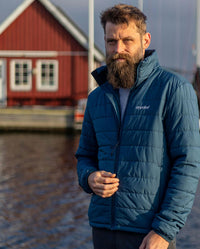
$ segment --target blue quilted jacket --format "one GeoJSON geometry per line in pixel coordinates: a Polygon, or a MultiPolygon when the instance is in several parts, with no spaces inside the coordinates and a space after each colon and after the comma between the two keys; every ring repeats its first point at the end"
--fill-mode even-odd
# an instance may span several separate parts
{"type": "Polygon", "coordinates": [[[87,104],[79,147],[76,156],[78,160],[77,170],[80,185],[87,193],[91,193],[91,201],[89,209],[89,219],[91,226],[132,232],[147,233],[152,229],[168,241],[172,240],[185,222],[187,217],[191,210],[198,182],[200,170],[200,140],[198,122],[199,118],[196,95],[191,84],[181,77],[162,69],[159,65],[155,51],[146,51],[146,57],[138,66],[136,83],[131,90],[124,117],[121,123],[120,110],[119,91],[115,89],[107,82],[106,77],[107,69],[105,65],[92,73],[99,85],[89,96],[87,104]],[[103,170],[115,173],[120,181],[119,189],[111,198],[102,198],[92,193],[87,181],[89,174],[98,170],[103,170]]]}

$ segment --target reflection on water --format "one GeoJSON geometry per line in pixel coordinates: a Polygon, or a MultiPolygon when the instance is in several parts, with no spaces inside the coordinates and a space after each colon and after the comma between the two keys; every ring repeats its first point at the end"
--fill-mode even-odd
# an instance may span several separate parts
{"type": "MultiPolygon", "coordinates": [[[[11,134],[0,134],[0,249],[58,249],[92,249],[91,236],[91,231],[88,224],[87,215],[89,196],[79,189],[77,181],[76,170],[76,162],[74,155],[78,145],[79,140],[79,136],[67,136],[63,134],[11,134]]],[[[200,190],[198,190],[194,207],[186,225],[178,237],[178,249],[182,249],[199,248],[200,230],[200,190]]]]}
{"type": "Polygon", "coordinates": [[[19,249],[26,248],[77,248],[75,249],[91,248],[90,230],[87,219],[88,196],[79,189],[77,182],[74,154],[77,148],[79,137],[66,137],[65,135],[45,134],[2,134],[0,140],[0,232],[0,248],[14,248],[19,249]]]}

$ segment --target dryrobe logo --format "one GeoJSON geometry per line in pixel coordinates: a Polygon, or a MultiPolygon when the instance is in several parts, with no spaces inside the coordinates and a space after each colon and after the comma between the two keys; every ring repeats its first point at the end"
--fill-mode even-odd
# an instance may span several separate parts
{"type": "Polygon", "coordinates": [[[136,110],[146,110],[150,109],[150,105],[146,106],[148,105],[143,105],[145,106],[136,106],[136,110]]]}

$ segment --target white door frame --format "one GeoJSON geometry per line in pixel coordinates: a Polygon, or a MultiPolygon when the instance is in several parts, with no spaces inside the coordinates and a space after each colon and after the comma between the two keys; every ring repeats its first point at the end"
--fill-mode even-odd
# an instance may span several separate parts
{"type": "Polygon", "coordinates": [[[6,106],[7,104],[7,87],[6,82],[7,84],[6,75],[6,60],[4,59],[0,59],[0,105],[2,106],[6,106]]]}

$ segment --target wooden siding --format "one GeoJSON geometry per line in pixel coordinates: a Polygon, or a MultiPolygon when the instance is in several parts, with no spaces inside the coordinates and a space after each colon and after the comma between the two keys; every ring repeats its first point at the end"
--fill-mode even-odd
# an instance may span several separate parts
{"type": "Polygon", "coordinates": [[[8,105],[32,105],[36,104],[57,105],[74,104],[74,100],[87,97],[88,85],[88,67],[87,56],[75,56],[63,55],[62,52],[66,51],[80,51],[87,52],[62,26],[43,6],[40,2],[35,1],[0,35],[0,50],[11,50],[34,51],[59,51],[61,52],[57,57],[47,58],[43,57],[33,58],[24,57],[11,58],[7,58],[7,89],[8,105]],[[32,90],[28,92],[11,91],[10,86],[10,63],[11,59],[28,59],[32,60],[32,67],[36,69],[36,64],[37,60],[45,59],[49,60],[51,59],[58,60],[59,68],[59,85],[58,90],[54,92],[40,91],[36,90],[36,76],[32,74],[32,90]]]}

